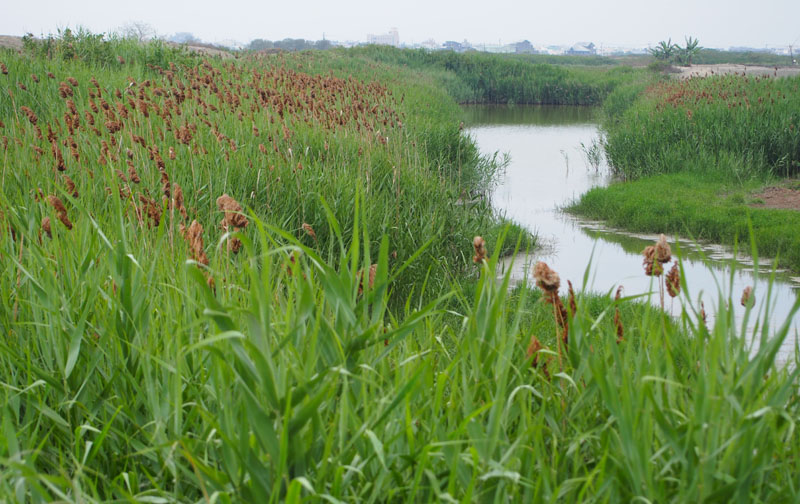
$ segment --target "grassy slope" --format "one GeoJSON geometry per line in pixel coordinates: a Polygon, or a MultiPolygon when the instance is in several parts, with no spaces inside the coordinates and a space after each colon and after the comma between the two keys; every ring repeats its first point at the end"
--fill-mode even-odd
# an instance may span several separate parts
{"type": "MultiPolygon", "coordinates": [[[[774,357],[785,331],[750,354],[743,329],[729,326],[723,312],[710,333],[684,314],[674,323],[646,304],[579,293],[562,369],[557,365],[551,309],[535,291],[509,289],[493,279],[500,246],[491,238],[492,258],[461,281],[463,260],[446,256],[453,242],[467,259],[472,253],[462,227],[489,217],[447,214],[446,206],[470,180],[457,161],[470,148],[460,143],[457,128],[441,122],[455,106],[416,74],[305,54],[278,61],[285,68],[379,76],[393,94],[362,90],[361,96],[384,96],[383,104],[407,113],[405,134],[392,129],[389,147],[350,123],[329,131],[299,110],[286,115],[295,136],[285,139],[275,109],[241,120],[199,82],[195,92],[224,112],[204,114],[188,100],[180,118],[206,118],[228,137],[239,139],[236,150],[200,125],[188,146],[159,133],[167,119],[129,112],[125,134],[100,136],[120,148],[101,165],[95,135],[78,128],[80,164],[59,141],[80,196],[70,197],[47,149],[38,160],[30,144],[49,149],[18,110],[22,103],[0,102],[5,134],[2,232],[0,236],[0,383],[0,497],[30,502],[71,501],[240,502],[498,500],[618,501],[789,500],[796,497],[795,374],[775,368],[774,357]],[[192,261],[169,211],[154,227],[138,221],[130,200],[118,198],[127,147],[151,194],[161,196],[156,162],[126,135],[128,131],[148,133],[148,143],[176,147],[176,160],[165,158],[169,179],[184,186],[188,210],[206,225],[207,268],[192,261]],[[226,189],[251,208],[239,255],[228,253],[212,201],[226,189]],[[532,334],[545,343],[551,379],[533,367],[525,349],[532,334]],[[63,197],[74,228],[66,231],[35,189],[63,197]],[[314,223],[317,241],[298,228],[302,218],[317,216],[319,194],[325,195],[332,212],[314,223]],[[254,124],[281,147],[264,155],[250,136],[254,124]],[[410,238],[385,224],[386,206],[399,213],[410,238]],[[411,199],[399,206],[394,177],[401,177],[411,199]],[[618,345],[614,306],[620,307],[626,341],[618,345]],[[359,280],[358,270],[377,263],[373,285],[359,280]],[[38,232],[44,215],[53,217],[52,240],[38,232]],[[259,162],[272,185],[263,189],[257,173],[259,162]],[[396,299],[404,281],[414,294],[396,299]],[[429,248],[414,258],[416,246],[430,240],[429,248]]],[[[2,56],[15,82],[40,74],[40,88],[26,80],[28,101],[46,130],[68,107],[57,95],[58,81],[74,75],[76,107],[86,108],[90,75],[96,76],[107,98],[134,81],[152,80],[146,100],[164,106],[166,97],[152,92],[166,77],[138,62],[134,50],[123,73],[109,65],[2,56]],[[58,76],[53,83],[42,78],[48,70],[58,76]]],[[[222,89],[253,71],[278,71],[268,60],[190,67],[222,89]]],[[[303,94],[303,76],[263,86],[296,97],[303,94]]],[[[384,129],[383,121],[368,114],[367,125],[384,129]]],[[[183,68],[172,77],[186,79],[191,71],[183,68]]]]}

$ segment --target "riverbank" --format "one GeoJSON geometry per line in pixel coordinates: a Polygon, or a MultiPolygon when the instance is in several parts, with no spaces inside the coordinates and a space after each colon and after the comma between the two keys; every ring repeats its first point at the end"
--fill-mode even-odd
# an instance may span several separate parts
{"type": "MultiPolygon", "coordinates": [[[[601,220],[614,227],[634,232],[668,233],[702,241],[718,243],[749,252],[753,241],[759,254],[776,259],[778,266],[787,267],[800,272],[800,212],[795,208],[770,208],[766,206],[763,192],[774,186],[772,182],[750,180],[742,183],[731,181],[727,177],[693,173],[673,173],[652,176],[589,190],[575,203],[565,208],[568,212],[592,219],[601,220]]],[[[795,198],[797,191],[789,190],[795,198]]]]}

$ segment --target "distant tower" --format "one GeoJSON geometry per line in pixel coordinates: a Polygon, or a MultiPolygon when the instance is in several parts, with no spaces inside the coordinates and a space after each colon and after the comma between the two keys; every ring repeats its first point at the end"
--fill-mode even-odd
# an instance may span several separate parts
{"type": "Polygon", "coordinates": [[[391,45],[392,45],[396,47],[400,46],[398,28],[394,27],[390,29],[389,34],[391,38],[391,45]]]}

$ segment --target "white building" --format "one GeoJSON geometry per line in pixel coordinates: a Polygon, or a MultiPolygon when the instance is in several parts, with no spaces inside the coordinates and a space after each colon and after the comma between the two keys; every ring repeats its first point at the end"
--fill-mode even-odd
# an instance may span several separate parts
{"type": "Polygon", "coordinates": [[[400,43],[399,40],[399,34],[397,28],[392,28],[388,33],[384,34],[374,35],[376,34],[367,34],[367,41],[369,44],[390,45],[396,47],[398,47],[400,43]]]}

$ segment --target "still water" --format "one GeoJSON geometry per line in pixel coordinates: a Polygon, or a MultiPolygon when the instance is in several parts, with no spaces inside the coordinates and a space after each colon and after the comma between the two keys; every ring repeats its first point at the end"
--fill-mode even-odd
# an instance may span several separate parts
{"type": "MultiPolygon", "coordinates": [[[[658,303],[658,286],[643,274],[641,251],[657,239],[657,235],[633,234],[605,227],[602,223],[582,220],[559,210],[592,187],[611,183],[608,167],[602,161],[597,168],[591,165],[583,147],[590,148],[599,136],[593,109],[578,107],[531,107],[465,106],[468,130],[484,154],[505,153],[511,158],[492,193],[492,202],[497,210],[536,233],[542,246],[533,256],[520,256],[506,261],[502,267],[511,269],[512,280],[520,281],[528,275],[536,261],[543,260],[559,273],[565,285],[568,278],[576,288],[610,294],[621,284],[625,296],[650,293],[652,302],[658,303]],[[588,267],[586,286],[583,280],[588,267]]],[[[745,310],[738,303],[743,289],[752,285],[756,298],[755,312],[761,320],[770,320],[770,327],[778,327],[787,319],[800,289],[800,277],[778,269],[768,297],[772,264],[769,259],[761,259],[758,265],[740,252],[735,258],[732,249],[709,243],[695,243],[682,237],[668,236],[674,254],[680,249],[691,302],[697,311],[701,299],[709,315],[715,314],[721,292],[725,303],[730,295],[739,321],[745,310]]],[[[780,356],[787,360],[793,353],[796,337],[800,329],[800,315],[791,320],[794,337],[788,337],[780,356]]],[[[665,308],[677,315],[682,308],[667,297],[665,308]]],[[[686,299],[684,293],[677,299],[686,299]]]]}

